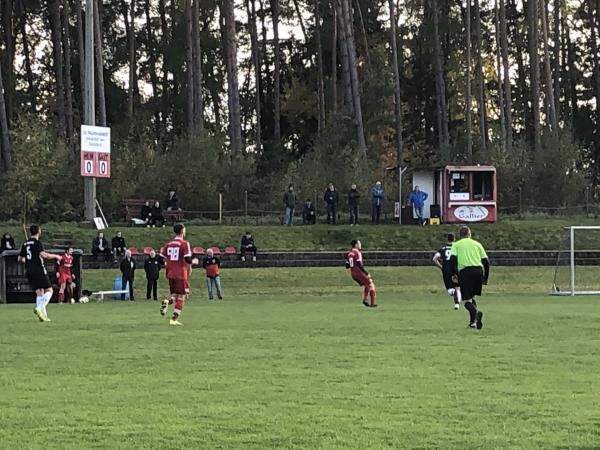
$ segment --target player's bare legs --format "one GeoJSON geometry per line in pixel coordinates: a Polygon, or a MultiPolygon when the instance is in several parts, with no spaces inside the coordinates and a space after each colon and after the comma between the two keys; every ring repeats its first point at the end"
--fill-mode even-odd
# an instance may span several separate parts
{"type": "Polygon", "coordinates": [[[34,309],[34,313],[38,319],[42,322],[51,322],[47,315],[46,307],[50,300],[52,296],[53,292],[52,287],[47,289],[36,289],[36,306],[34,309]]]}
{"type": "Polygon", "coordinates": [[[166,315],[168,308],[168,306],[173,304],[175,302],[176,298],[176,294],[170,294],[170,296],[168,299],[164,299],[162,302],[160,309],[160,313],[162,316],[166,315]]]}
{"type": "Polygon", "coordinates": [[[369,276],[370,283],[368,287],[369,288],[370,306],[371,307],[377,307],[376,293],[376,289],[374,283],[370,277],[369,276]]]}
{"type": "Polygon", "coordinates": [[[364,285],[363,288],[363,298],[362,302],[364,306],[368,307],[370,306],[369,299],[369,292],[370,290],[369,285],[364,285]]]}
{"type": "Polygon", "coordinates": [[[60,304],[64,303],[65,293],[66,286],[66,282],[60,284],[58,296],[58,303],[60,304]]]}

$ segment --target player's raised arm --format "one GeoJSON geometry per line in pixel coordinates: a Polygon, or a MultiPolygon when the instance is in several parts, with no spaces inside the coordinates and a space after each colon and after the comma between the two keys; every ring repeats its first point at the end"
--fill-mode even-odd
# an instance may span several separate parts
{"type": "Polygon", "coordinates": [[[52,259],[60,262],[62,258],[60,255],[53,254],[45,251],[41,251],[43,252],[40,252],[40,255],[43,259],[52,260],[52,259]]]}

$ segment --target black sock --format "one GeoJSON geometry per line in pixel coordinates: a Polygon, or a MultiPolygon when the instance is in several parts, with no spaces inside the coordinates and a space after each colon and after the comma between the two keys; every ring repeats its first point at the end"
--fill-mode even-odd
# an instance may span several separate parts
{"type": "Polygon", "coordinates": [[[477,310],[477,304],[475,299],[473,298],[471,301],[477,310]]]}
{"type": "Polygon", "coordinates": [[[476,319],[477,310],[475,305],[470,301],[466,301],[465,303],[464,301],[464,307],[468,310],[470,317],[470,324],[471,324],[475,323],[476,319]]]}

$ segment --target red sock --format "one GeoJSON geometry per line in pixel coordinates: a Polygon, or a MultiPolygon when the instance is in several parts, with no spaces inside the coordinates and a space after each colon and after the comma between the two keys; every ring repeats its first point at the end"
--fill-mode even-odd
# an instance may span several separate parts
{"type": "Polygon", "coordinates": [[[63,303],[64,301],[64,292],[59,292],[58,295],[58,301],[59,303],[63,303]]]}
{"type": "Polygon", "coordinates": [[[175,301],[175,305],[173,313],[172,320],[177,320],[179,317],[183,308],[184,304],[184,300],[179,298],[175,301]]]}
{"type": "Polygon", "coordinates": [[[370,299],[370,304],[371,306],[375,306],[377,304],[376,297],[376,291],[374,287],[369,291],[370,299]]]}
{"type": "Polygon", "coordinates": [[[369,293],[369,286],[364,286],[363,292],[364,290],[363,297],[363,301],[367,301],[369,293]]]}
{"type": "Polygon", "coordinates": [[[174,303],[175,299],[175,297],[173,296],[171,296],[168,301],[168,304],[171,305],[174,303]]]}

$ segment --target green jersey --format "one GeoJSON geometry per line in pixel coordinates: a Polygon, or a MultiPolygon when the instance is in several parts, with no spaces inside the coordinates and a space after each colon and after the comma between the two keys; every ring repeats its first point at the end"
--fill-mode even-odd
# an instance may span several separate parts
{"type": "Polygon", "coordinates": [[[478,242],[470,238],[463,238],[453,244],[451,250],[451,256],[457,257],[458,269],[460,271],[466,267],[484,267],[481,260],[488,257],[482,245],[478,242]]]}

